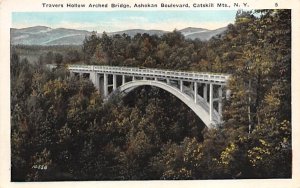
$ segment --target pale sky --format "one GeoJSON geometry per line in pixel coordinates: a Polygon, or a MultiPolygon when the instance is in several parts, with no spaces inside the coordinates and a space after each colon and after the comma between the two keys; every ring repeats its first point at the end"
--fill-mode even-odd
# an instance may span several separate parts
{"type": "Polygon", "coordinates": [[[109,32],[120,31],[130,29],[156,29],[168,31],[171,31],[175,29],[182,29],[188,27],[194,27],[210,29],[215,29],[226,26],[230,23],[234,23],[236,11],[232,10],[213,10],[191,11],[182,11],[119,11],[97,12],[12,12],[12,28],[22,28],[34,26],[47,26],[53,28],[64,28],[79,29],[91,31],[96,31],[101,33],[104,31],[109,32]]]}

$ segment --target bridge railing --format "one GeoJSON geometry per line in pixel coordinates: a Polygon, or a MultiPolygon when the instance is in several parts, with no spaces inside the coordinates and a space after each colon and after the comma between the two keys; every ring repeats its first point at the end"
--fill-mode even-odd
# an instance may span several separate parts
{"type": "Polygon", "coordinates": [[[94,69],[92,65],[68,65],[69,69],[76,70],[81,70],[90,71],[94,71],[94,69]]]}
{"type": "Polygon", "coordinates": [[[195,80],[212,80],[216,81],[223,82],[223,83],[227,81],[229,77],[229,75],[223,74],[205,73],[191,72],[178,71],[166,70],[145,68],[127,67],[106,66],[88,65],[69,65],[69,69],[73,70],[84,71],[108,72],[113,73],[129,74],[134,75],[149,76],[153,76],[177,78],[181,78],[195,80]]]}

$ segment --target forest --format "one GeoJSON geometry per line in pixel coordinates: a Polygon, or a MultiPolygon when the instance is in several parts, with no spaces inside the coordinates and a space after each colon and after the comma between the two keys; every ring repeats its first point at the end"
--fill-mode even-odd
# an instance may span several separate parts
{"type": "Polygon", "coordinates": [[[228,25],[227,30],[222,34],[214,37],[208,41],[188,40],[177,30],[160,36],[145,34],[138,34],[132,37],[125,34],[109,36],[104,32],[101,36],[95,33],[86,37],[81,47],[64,46],[56,47],[22,46],[11,46],[11,181],[76,181],[99,180],[180,180],[288,178],[292,178],[291,75],[291,10],[266,10],[238,11],[234,23],[228,25]],[[224,101],[223,124],[217,129],[207,129],[201,120],[181,101],[167,92],[155,87],[139,87],[123,98],[116,97],[105,103],[101,94],[88,79],[71,77],[66,67],[69,64],[82,64],[143,67],[191,71],[225,73],[232,74],[228,86],[231,91],[230,99],[224,101]],[[34,54],[35,50],[39,57],[34,60],[26,58],[26,54],[34,54]],[[53,70],[47,69],[44,65],[53,63],[59,66],[53,70]]]}

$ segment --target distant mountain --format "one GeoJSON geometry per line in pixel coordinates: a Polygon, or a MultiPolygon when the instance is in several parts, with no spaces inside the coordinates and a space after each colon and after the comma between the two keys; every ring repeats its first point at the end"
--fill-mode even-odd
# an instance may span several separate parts
{"type": "Polygon", "coordinates": [[[186,38],[191,39],[193,40],[198,38],[199,39],[203,41],[204,41],[208,40],[214,36],[224,33],[224,31],[228,28],[226,27],[219,28],[215,30],[211,30],[200,28],[193,28],[189,27],[181,30],[179,30],[185,37],[186,38]]]}
{"type": "MultiPolygon", "coordinates": [[[[177,31],[181,32],[185,37],[185,38],[192,39],[194,39],[193,40],[197,38],[203,41],[209,40],[211,38],[216,35],[221,34],[225,31],[227,27],[220,28],[215,30],[210,30],[201,28],[197,28],[189,27],[177,31]]],[[[144,34],[142,33],[147,33],[150,35],[154,35],[161,36],[164,34],[169,32],[170,31],[156,30],[147,30],[137,29],[133,29],[131,30],[127,30],[109,33],[107,34],[109,35],[113,35],[118,34],[122,35],[124,33],[132,37],[139,33],[144,34]]]]}
{"type": "Polygon", "coordinates": [[[47,31],[51,30],[51,28],[44,26],[34,26],[36,27],[31,27],[20,29],[15,29],[17,33],[24,33],[31,34],[43,32],[47,32],[47,31]]]}
{"type": "Polygon", "coordinates": [[[186,35],[196,33],[210,31],[208,29],[200,28],[190,27],[189,27],[179,30],[180,32],[185,34],[186,35]]]}
{"type": "MultiPolygon", "coordinates": [[[[81,30],[70,29],[62,28],[53,29],[49,27],[41,26],[34,26],[36,27],[31,27],[19,29],[11,28],[11,44],[37,45],[81,45],[86,36],[91,34],[92,32],[81,30]]],[[[181,32],[187,39],[195,39],[197,38],[201,40],[208,40],[212,37],[223,33],[226,29],[226,27],[214,30],[210,30],[201,28],[188,27],[177,31],[181,32]]],[[[144,34],[142,33],[147,33],[150,35],[156,35],[161,36],[169,31],[157,30],[130,29],[132,30],[127,30],[115,32],[108,33],[110,36],[118,34],[122,35],[124,33],[132,37],[139,33],[144,34]]]]}
{"type": "Polygon", "coordinates": [[[53,29],[48,27],[40,26],[35,26],[37,27],[32,27],[20,29],[16,29],[12,28],[11,31],[11,43],[14,44],[36,45],[64,45],[62,44],[69,45],[77,45],[82,44],[83,41],[86,35],[88,35],[92,32],[82,30],[78,30],[61,28],[53,29]]]}

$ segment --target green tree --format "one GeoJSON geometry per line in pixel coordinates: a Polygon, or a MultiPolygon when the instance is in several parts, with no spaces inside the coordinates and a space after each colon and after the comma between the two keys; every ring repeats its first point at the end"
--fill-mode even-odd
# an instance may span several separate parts
{"type": "Polygon", "coordinates": [[[98,36],[96,32],[94,32],[89,36],[85,37],[85,40],[83,42],[83,48],[82,46],[83,56],[84,61],[86,64],[90,64],[91,58],[94,54],[98,45],[99,45],[101,41],[99,36],[98,36]]]}

